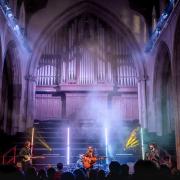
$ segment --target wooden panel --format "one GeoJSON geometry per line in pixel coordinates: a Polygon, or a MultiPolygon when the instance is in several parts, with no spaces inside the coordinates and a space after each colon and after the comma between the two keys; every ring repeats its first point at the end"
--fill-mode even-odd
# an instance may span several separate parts
{"type": "Polygon", "coordinates": [[[138,110],[138,99],[136,94],[125,95],[121,96],[114,96],[112,99],[112,105],[110,109],[108,106],[108,100],[107,95],[109,95],[105,93],[103,94],[103,93],[98,95],[76,94],[69,94],[66,96],[66,100],[67,104],[66,103],[67,114],[67,118],[80,119],[87,119],[106,120],[108,121],[113,118],[117,120],[121,120],[126,121],[130,120],[130,121],[139,119],[138,110]]]}
{"type": "Polygon", "coordinates": [[[119,111],[121,119],[126,120],[132,120],[139,119],[138,110],[138,99],[137,95],[126,95],[122,96],[114,96],[112,102],[112,108],[117,110],[118,111],[119,111]]]}
{"type": "MultiPolygon", "coordinates": [[[[112,118],[116,118],[116,120],[130,121],[134,120],[139,119],[138,110],[138,99],[137,94],[130,94],[118,96],[113,96],[112,100],[111,101],[112,103],[111,107],[108,107],[108,93],[101,93],[97,94],[93,93],[88,94],[80,93],[67,93],[66,96],[66,112],[67,118],[72,120],[79,119],[92,119],[101,121],[101,122],[106,120],[108,121],[112,119],[112,118]]],[[[35,114],[35,118],[38,119],[42,120],[51,119],[62,119],[62,105],[61,98],[59,97],[53,97],[52,95],[42,94],[38,94],[36,95],[35,114]]]]}
{"type": "Polygon", "coordinates": [[[91,93],[93,94],[80,94],[77,93],[73,94],[66,94],[66,98],[67,106],[66,104],[67,113],[67,117],[71,119],[71,118],[76,119],[95,119],[97,120],[102,118],[103,116],[104,118],[105,113],[107,110],[107,95],[108,94],[104,93],[98,95],[91,93]]]}
{"type": "Polygon", "coordinates": [[[36,94],[35,103],[35,119],[41,120],[52,119],[61,119],[62,104],[61,99],[60,97],[54,97],[50,94],[36,94]]]}

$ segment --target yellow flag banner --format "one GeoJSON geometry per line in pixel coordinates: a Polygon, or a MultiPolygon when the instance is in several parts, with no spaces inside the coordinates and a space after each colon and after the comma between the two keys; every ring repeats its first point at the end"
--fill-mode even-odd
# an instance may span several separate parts
{"type": "Polygon", "coordinates": [[[126,143],[125,144],[125,149],[129,149],[134,148],[138,146],[140,142],[139,141],[138,135],[139,133],[139,129],[141,128],[138,127],[134,129],[133,129],[130,134],[128,138],[127,139],[126,143]]]}

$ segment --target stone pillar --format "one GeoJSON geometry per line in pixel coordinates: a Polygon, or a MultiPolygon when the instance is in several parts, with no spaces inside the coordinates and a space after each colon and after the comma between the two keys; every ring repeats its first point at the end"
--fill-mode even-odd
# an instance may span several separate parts
{"type": "MultiPolygon", "coordinates": [[[[176,153],[177,163],[177,167],[180,171],[180,93],[179,91],[180,87],[177,87],[179,86],[175,84],[178,82],[174,83],[174,89],[173,87],[174,92],[173,92],[175,112],[174,111],[175,117],[175,131],[176,147],[176,153]]],[[[176,81],[177,80],[180,78],[176,77],[176,81]]]]}
{"type": "Polygon", "coordinates": [[[177,167],[180,171],[180,119],[179,118],[177,119],[176,117],[175,129],[176,143],[176,151],[177,163],[177,167]]]}
{"type": "Polygon", "coordinates": [[[28,75],[25,77],[27,86],[26,87],[25,92],[26,90],[25,95],[25,104],[24,102],[25,106],[25,129],[30,128],[33,126],[34,118],[34,114],[35,110],[34,112],[35,98],[35,90],[36,86],[35,81],[36,83],[36,77],[33,75],[28,75]]]}
{"type": "MultiPolygon", "coordinates": [[[[2,74],[0,69],[0,130],[1,130],[1,127],[3,129],[3,126],[1,120],[2,119],[2,115],[3,114],[2,111],[3,111],[3,107],[2,107],[2,99],[1,96],[2,96],[2,74]]],[[[0,57],[1,58],[1,57],[0,57]]],[[[0,60],[1,60],[1,59],[0,60]]]]}
{"type": "Polygon", "coordinates": [[[138,82],[138,96],[139,112],[139,121],[141,125],[141,127],[146,128],[147,128],[147,114],[146,99],[146,84],[147,76],[142,76],[144,77],[139,77],[137,78],[138,82]]]}
{"type": "Polygon", "coordinates": [[[63,93],[61,96],[62,106],[62,113],[61,117],[64,119],[66,119],[66,94],[63,93]]]}
{"type": "Polygon", "coordinates": [[[22,120],[21,116],[20,111],[21,106],[20,108],[21,94],[22,92],[21,87],[22,89],[21,84],[15,84],[17,85],[13,85],[13,104],[12,119],[12,134],[14,134],[18,132],[19,132],[19,128],[21,123],[21,118],[22,120]]]}

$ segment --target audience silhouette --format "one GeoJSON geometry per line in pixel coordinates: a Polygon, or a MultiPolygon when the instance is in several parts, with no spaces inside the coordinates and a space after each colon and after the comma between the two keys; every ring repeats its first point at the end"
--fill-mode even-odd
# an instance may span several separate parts
{"type": "Polygon", "coordinates": [[[160,179],[160,178],[164,180],[176,180],[180,179],[180,172],[175,168],[171,169],[166,165],[164,164],[159,167],[157,167],[155,163],[153,161],[147,160],[138,160],[134,165],[134,173],[132,174],[129,173],[129,166],[126,164],[122,164],[122,166],[119,162],[115,161],[110,162],[109,166],[109,170],[108,172],[101,169],[91,169],[90,171],[86,172],[86,170],[82,168],[75,169],[73,172],[63,170],[63,165],[62,163],[58,163],[56,169],[52,167],[49,167],[46,171],[45,169],[41,169],[37,172],[35,168],[33,167],[29,167],[25,172],[20,169],[19,169],[14,165],[0,165],[0,179],[3,180],[11,180],[9,179],[16,180],[137,180],[141,179],[148,180],[160,179]]]}

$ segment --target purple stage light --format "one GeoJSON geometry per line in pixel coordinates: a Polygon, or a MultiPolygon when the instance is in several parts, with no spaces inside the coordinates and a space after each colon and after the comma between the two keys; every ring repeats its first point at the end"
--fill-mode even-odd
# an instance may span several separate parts
{"type": "Polygon", "coordinates": [[[70,128],[67,128],[67,165],[71,164],[70,163],[70,128]]]}

